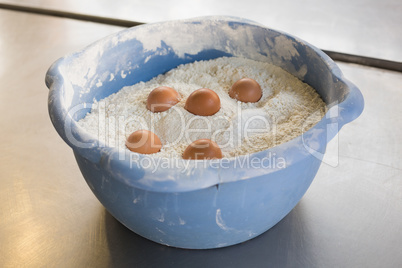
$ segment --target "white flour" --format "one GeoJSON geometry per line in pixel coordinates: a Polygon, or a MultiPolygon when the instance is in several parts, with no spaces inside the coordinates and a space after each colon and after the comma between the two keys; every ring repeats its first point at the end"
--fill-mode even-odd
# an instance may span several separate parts
{"type": "Polygon", "coordinates": [[[126,149],[124,144],[126,137],[136,130],[145,129],[153,131],[162,141],[163,146],[160,152],[151,156],[181,158],[182,152],[192,141],[203,138],[211,139],[219,144],[225,157],[232,157],[264,150],[288,141],[298,136],[316,124],[324,115],[326,111],[326,105],[314,89],[280,68],[269,64],[241,58],[231,58],[224,57],[213,60],[196,62],[180,66],[145,83],[141,82],[135,85],[126,87],[104,99],[94,103],[91,113],[77,123],[107,145],[126,149]],[[219,95],[221,102],[221,110],[212,116],[196,116],[184,109],[186,98],[195,90],[200,88],[208,88],[213,90],[219,95]],[[167,111],[159,113],[153,113],[146,109],[146,102],[149,93],[158,86],[166,86],[174,88],[181,95],[182,99],[179,103],[167,111]],[[244,77],[252,78],[259,83],[263,91],[263,97],[256,103],[243,103],[229,97],[228,91],[233,83],[244,77]]]}

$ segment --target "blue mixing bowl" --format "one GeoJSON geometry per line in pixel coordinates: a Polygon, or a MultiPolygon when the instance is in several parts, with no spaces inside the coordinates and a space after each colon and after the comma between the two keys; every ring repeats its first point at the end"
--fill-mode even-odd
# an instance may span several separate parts
{"type": "Polygon", "coordinates": [[[357,118],[363,110],[364,102],[360,91],[351,83],[345,79],[336,64],[323,52],[296,37],[270,29],[248,20],[230,17],[204,17],[187,20],[171,21],[144,25],[128,29],[107,37],[77,52],[57,60],[46,73],[46,83],[49,89],[48,109],[54,126],[61,137],[72,148],[80,169],[90,188],[107,210],[119,221],[137,234],[159,243],[182,248],[202,249],[223,247],[246,241],[270,229],[291,211],[303,196],[314,178],[321,163],[327,144],[343,125],[357,118]],[[150,157],[107,146],[79,126],[77,122],[89,112],[94,101],[102,99],[118,91],[125,86],[148,80],[181,64],[216,58],[223,56],[237,56],[271,63],[282,68],[315,88],[327,105],[329,111],[314,127],[291,141],[269,149],[238,158],[202,161],[169,159],[169,164],[162,167],[150,157]],[[262,163],[257,167],[251,163],[262,163]],[[274,162],[281,160],[281,164],[274,162]]]}

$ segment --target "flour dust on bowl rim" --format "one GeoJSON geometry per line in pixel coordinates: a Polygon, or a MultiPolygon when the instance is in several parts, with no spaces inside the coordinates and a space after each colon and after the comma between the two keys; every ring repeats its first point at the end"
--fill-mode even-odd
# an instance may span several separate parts
{"type": "Polygon", "coordinates": [[[46,84],[50,90],[48,104],[51,121],[61,137],[72,148],[80,169],[90,188],[107,210],[120,222],[139,235],[162,244],[181,248],[202,249],[223,247],[243,242],[261,234],[276,224],[294,208],[309,187],[321,163],[327,144],[343,125],[357,118],[363,110],[364,103],[360,91],[351,83],[345,79],[336,64],[320,50],[293,36],[267,28],[251,21],[232,17],[203,17],[186,20],[170,21],[134,27],[109,36],[75,53],[70,54],[58,60],[51,66],[46,75],[46,84]],[[237,158],[201,161],[169,159],[172,165],[162,167],[151,161],[149,156],[120,150],[107,146],[78,126],[77,122],[88,113],[94,100],[100,100],[118,91],[125,86],[148,80],[181,64],[212,59],[222,56],[236,56],[271,63],[282,68],[315,88],[328,107],[328,112],[315,126],[291,141],[266,150],[237,158]],[[249,163],[270,158],[271,164],[257,168],[249,163]],[[285,166],[272,164],[276,159],[283,159],[285,166]],[[141,165],[145,160],[149,165],[141,165]]]}

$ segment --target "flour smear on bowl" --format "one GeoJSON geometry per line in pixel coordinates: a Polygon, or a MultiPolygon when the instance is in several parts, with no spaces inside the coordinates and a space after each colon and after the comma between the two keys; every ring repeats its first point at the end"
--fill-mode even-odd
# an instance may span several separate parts
{"type": "Polygon", "coordinates": [[[162,142],[163,146],[160,152],[150,155],[157,157],[181,158],[183,152],[190,143],[198,139],[206,138],[216,142],[221,148],[224,157],[233,157],[261,151],[286,142],[300,135],[320,121],[326,112],[326,105],[316,91],[310,86],[284,70],[271,64],[242,58],[230,57],[223,57],[212,60],[196,62],[179,66],[146,82],[141,82],[134,85],[125,87],[104,99],[94,103],[91,112],[78,122],[80,126],[108,146],[115,147],[126,150],[125,143],[126,138],[134,131],[144,129],[154,132],[162,142]],[[197,116],[184,109],[186,99],[192,92],[201,88],[208,88],[214,91],[219,95],[221,103],[221,109],[215,114],[211,116],[197,116]],[[165,112],[153,113],[146,108],[148,94],[158,86],[167,86],[175,89],[181,95],[181,101],[165,112]],[[259,83],[263,92],[261,99],[255,103],[244,103],[231,98],[228,93],[233,83],[244,77],[252,78],[259,83]]]}

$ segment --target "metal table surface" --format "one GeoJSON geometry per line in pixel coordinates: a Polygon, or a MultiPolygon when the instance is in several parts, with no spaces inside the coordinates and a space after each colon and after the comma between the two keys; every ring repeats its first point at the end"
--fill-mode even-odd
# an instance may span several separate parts
{"type": "Polygon", "coordinates": [[[400,29],[402,22],[402,3],[398,0],[340,0],[336,1],[326,0],[306,0],[302,1],[288,0],[250,0],[246,1],[232,0],[223,0],[219,1],[211,0],[196,1],[174,0],[167,1],[155,0],[142,1],[138,0],[121,0],[117,1],[105,0],[66,0],[62,1],[46,0],[2,0],[1,3],[82,14],[137,21],[146,23],[165,20],[189,18],[198,16],[213,15],[227,15],[243,17],[260,23],[269,27],[291,33],[309,42],[322,49],[383,59],[402,61],[402,52],[400,48],[402,41],[402,35],[400,29]]]}
{"type": "MultiPolygon", "coordinates": [[[[0,160],[0,267],[269,267],[402,267],[402,104],[402,73],[349,64],[339,63],[344,75],[362,90],[366,104],[363,114],[355,121],[345,126],[340,133],[329,145],[324,162],[311,186],[301,201],[291,213],[269,231],[250,241],[226,248],[210,250],[186,250],[167,247],[149,241],[131,232],[115,220],[96,199],[83,179],[70,149],[59,137],[51,124],[47,111],[47,90],[44,84],[44,74],[53,61],[69,52],[77,50],[102,37],[123,29],[118,27],[4,10],[0,10],[0,160]]],[[[397,34],[398,28],[392,30],[397,34]]]]}

